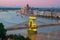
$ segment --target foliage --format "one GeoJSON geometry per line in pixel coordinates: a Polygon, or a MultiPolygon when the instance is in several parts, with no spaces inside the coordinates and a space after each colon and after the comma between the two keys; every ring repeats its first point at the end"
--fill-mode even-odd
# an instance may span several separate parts
{"type": "Polygon", "coordinates": [[[10,35],[10,37],[14,40],[30,40],[30,38],[29,37],[25,38],[23,37],[25,36],[19,35],[10,35]]]}
{"type": "Polygon", "coordinates": [[[0,38],[5,38],[6,36],[6,31],[3,24],[1,22],[0,25],[0,38]]]}

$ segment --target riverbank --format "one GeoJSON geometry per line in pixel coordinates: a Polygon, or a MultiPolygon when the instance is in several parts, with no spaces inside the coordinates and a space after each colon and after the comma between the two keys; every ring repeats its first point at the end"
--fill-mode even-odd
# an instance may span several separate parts
{"type": "Polygon", "coordinates": [[[52,16],[50,16],[40,15],[28,14],[23,14],[21,15],[32,16],[38,17],[47,18],[56,19],[60,20],[60,17],[56,16],[58,17],[52,16]]]}

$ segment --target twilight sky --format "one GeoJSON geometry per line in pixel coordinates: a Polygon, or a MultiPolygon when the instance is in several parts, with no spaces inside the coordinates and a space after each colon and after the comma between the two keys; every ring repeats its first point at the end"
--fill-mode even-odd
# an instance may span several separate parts
{"type": "Polygon", "coordinates": [[[0,0],[0,6],[26,6],[27,3],[27,1],[30,6],[39,7],[60,7],[60,0],[0,0]]]}

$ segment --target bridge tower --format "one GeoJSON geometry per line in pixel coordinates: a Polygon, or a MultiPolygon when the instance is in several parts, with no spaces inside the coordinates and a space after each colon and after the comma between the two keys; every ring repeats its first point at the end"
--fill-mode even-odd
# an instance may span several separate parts
{"type": "Polygon", "coordinates": [[[36,17],[31,17],[33,16],[29,17],[28,29],[28,34],[33,34],[37,33],[36,22],[36,17]]]}

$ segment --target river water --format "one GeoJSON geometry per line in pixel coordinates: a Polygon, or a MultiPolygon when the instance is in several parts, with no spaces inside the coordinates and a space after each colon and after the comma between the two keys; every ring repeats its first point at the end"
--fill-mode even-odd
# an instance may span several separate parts
{"type": "MultiPolygon", "coordinates": [[[[22,15],[16,11],[9,11],[7,12],[0,12],[0,22],[2,22],[4,24],[5,28],[9,28],[16,25],[20,26],[20,25],[17,24],[21,24],[24,25],[22,24],[27,24],[28,22],[28,20],[29,16],[22,15]]],[[[56,24],[60,23],[60,20],[59,20],[55,19],[57,20],[53,19],[49,18],[50,19],[47,18],[37,17],[36,22],[37,25],[42,24],[56,24]]],[[[37,31],[38,33],[43,32],[52,32],[56,30],[59,30],[60,28],[60,26],[49,26],[51,27],[38,28],[37,31]]],[[[29,29],[20,29],[22,30],[17,30],[7,31],[7,34],[27,34],[28,33],[27,30],[29,29]]]]}

